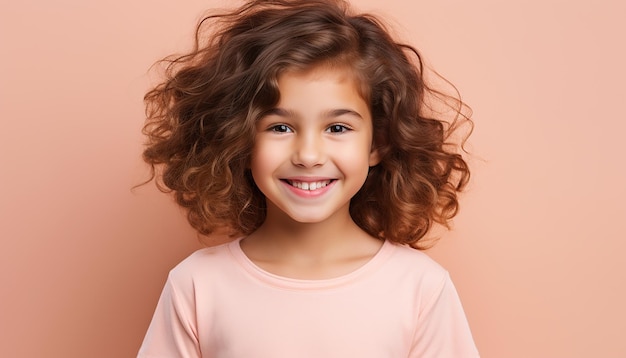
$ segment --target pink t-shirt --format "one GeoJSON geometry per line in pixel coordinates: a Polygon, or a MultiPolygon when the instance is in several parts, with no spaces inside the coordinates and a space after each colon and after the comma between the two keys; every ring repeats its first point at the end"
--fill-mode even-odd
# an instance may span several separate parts
{"type": "Polygon", "coordinates": [[[147,358],[201,357],[238,358],[321,358],[449,357],[460,358],[478,356],[460,301],[447,272],[422,252],[387,241],[370,261],[355,271],[337,278],[321,280],[303,280],[281,277],[265,271],[249,260],[240,248],[239,239],[217,247],[201,249],[190,256],[171,271],[138,357],[147,358]]]}

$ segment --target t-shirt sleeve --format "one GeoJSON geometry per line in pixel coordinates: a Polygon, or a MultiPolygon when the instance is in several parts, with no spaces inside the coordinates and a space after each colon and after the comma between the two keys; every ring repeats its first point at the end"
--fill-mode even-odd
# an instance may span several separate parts
{"type": "Polygon", "coordinates": [[[150,325],[138,354],[138,358],[192,358],[201,357],[198,339],[195,310],[195,304],[193,298],[184,296],[178,288],[176,281],[172,279],[172,274],[170,274],[163,290],[150,325]]]}
{"type": "Polygon", "coordinates": [[[409,358],[467,358],[480,357],[475,345],[457,292],[447,272],[442,281],[432,297],[425,304],[419,313],[414,341],[409,358]]]}

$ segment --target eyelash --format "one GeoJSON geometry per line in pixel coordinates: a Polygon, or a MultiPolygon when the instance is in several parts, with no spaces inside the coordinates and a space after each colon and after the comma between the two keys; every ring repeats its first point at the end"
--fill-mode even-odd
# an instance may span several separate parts
{"type": "Polygon", "coordinates": [[[342,133],[347,132],[351,130],[352,129],[347,126],[342,124],[334,124],[330,126],[326,129],[331,133],[342,133]],[[332,129],[340,129],[337,131],[332,131],[332,129]]]}
{"type": "MultiPolygon", "coordinates": [[[[333,124],[328,126],[325,131],[334,134],[340,133],[344,133],[352,130],[351,128],[345,125],[341,124],[333,124]]],[[[277,133],[287,133],[294,132],[292,128],[285,124],[277,124],[270,127],[269,131],[277,133]]]]}
{"type": "Polygon", "coordinates": [[[286,133],[294,131],[288,126],[284,124],[278,124],[270,127],[269,129],[271,132],[282,133],[286,133]]]}

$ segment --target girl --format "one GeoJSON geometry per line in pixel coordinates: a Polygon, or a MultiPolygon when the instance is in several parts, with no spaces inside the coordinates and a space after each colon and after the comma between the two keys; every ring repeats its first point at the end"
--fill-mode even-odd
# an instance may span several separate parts
{"type": "Polygon", "coordinates": [[[332,0],[252,0],[232,12],[205,18],[198,27],[194,51],[189,54],[168,60],[167,79],[146,95],[148,120],[144,130],[150,139],[143,157],[158,174],[160,189],[173,192],[178,203],[187,210],[190,223],[202,234],[229,233],[231,242],[197,251],[171,271],[138,357],[476,357],[477,353],[459,299],[447,272],[416,248],[434,223],[446,225],[458,210],[457,193],[466,185],[469,175],[467,164],[448,140],[460,122],[462,103],[456,100],[456,119],[447,125],[430,104],[437,98],[451,104],[452,99],[429,89],[422,78],[423,68],[415,48],[395,42],[375,16],[353,14],[343,2],[332,0]]]}

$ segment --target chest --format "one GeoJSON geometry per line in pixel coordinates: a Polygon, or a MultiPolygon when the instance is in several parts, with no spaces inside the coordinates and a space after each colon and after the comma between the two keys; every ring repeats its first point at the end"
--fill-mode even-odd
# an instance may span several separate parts
{"type": "Polygon", "coordinates": [[[239,285],[236,291],[223,287],[206,297],[197,297],[197,323],[199,339],[205,357],[338,357],[398,357],[407,356],[414,332],[417,312],[415,299],[403,292],[399,293],[391,284],[387,287],[355,287],[317,291],[294,291],[252,285],[242,292],[239,285]]]}

